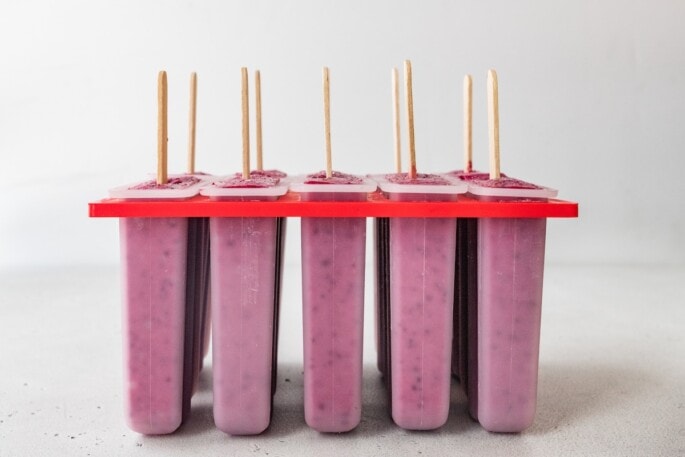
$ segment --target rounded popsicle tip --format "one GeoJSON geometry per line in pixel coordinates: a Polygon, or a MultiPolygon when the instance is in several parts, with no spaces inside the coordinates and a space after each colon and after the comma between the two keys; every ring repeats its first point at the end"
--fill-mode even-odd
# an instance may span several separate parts
{"type": "Polygon", "coordinates": [[[431,418],[421,418],[414,414],[407,411],[395,411],[396,407],[393,405],[392,418],[396,425],[406,430],[434,430],[440,428],[447,422],[449,406],[445,406],[431,418]]]}
{"type": "Polygon", "coordinates": [[[487,408],[481,408],[478,412],[478,421],[483,428],[489,432],[496,433],[518,433],[522,432],[528,428],[533,424],[535,416],[535,405],[531,408],[520,408],[515,414],[509,415],[504,415],[501,410],[492,411],[488,411],[487,408]]]}
{"type": "Polygon", "coordinates": [[[177,410],[169,413],[165,416],[159,415],[153,419],[147,414],[143,416],[139,414],[136,414],[131,411],[127,411],[126,416],[126,423],[129,428],[135,432],[145,435],[151,436],[156,435],[166,435],[175,432],[180,426],[182,422],[182,416],[180,406],[177,410]]]}
{"type": "Polygon", "coordinates": [[[223,432],[229,435],[238,436],[248,436],[261,434],[270,426],[270,408],[263,408],[258,412],[254,410],[255,414],[249,418],[234,413],[232,414],[224,410],[218,411],[216,407],[214,409],[214,419],[216,427],[223,432]]]}
{"type": "Polygon", "coordinates": [[[310,428],[322,433],[345,433],[354,430],[359,424],[361,420],[361,406],[352,409],[344,413],[341,410],[336,413],[332,411],[326,411],[324,414],[315,403],[311,395],[305,399],[305,421],[310,428]]]}
{"type": "Polygon", "coordinates": [[[497,75],[496,70],[492,69],[489,69],[487,74],[488,82],[492,82],[497,83],[497,75]]]}

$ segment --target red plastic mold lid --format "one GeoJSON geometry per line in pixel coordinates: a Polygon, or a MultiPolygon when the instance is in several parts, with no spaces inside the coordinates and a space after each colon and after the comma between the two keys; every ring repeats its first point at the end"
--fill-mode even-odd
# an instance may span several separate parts
{"type": "Polygon", "coordinates": [[[480,201],[461,194],[456,202],[404,202],[390,201],[379,191],[368,194],[367,201],[352,202],[301,201],[298,193],[289,192],[274,201],[216,201],[204,196],[197,196],[183,201],[127,201],[119,199],[106,199],[89,204],[89,217],[95,217],[431,217],[510,218],[543,218],[554,217],[573,218],[578,216],[578,203],[553,199],[546,201],[480,201]]]}

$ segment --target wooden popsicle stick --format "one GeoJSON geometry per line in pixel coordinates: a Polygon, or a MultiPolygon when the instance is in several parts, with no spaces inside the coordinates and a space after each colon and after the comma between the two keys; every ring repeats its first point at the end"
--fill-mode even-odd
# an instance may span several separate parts
{"type": "Polygon", "coordinates": [[[324,108],[324,121],[325,135],[326,157],[326,177],[328,178],[332,177],[332,165],[331,142],[330,113],[330,90],[329,71],[328,67],[323,67],[323,86],[324,108]]]}
{"type": "Polygon", "coordinates": [[[489,144],[490,158],[490,179],[500,179],[500,156],[499,133],[499,118],[498,95],[498,82],[495,70],[489,70],[487,78],[488,115],[489,144]]]}
{"type": "Polygon", "coordinates": [[[405,60],[404,64],[405,80],[405,93],[407,114],[408,136],[408,141],[410,162],[409,177],[411,179],[415,179],[417,174],[414,132],[413,96],[412,89],[412,74],[411,63],[409,60],[405,60]]]}
{"type": "Polygon", "coordinates": [[[401,155],[401,129],[400,122],[399,89],[399,82],[398,69],[393,67],[392,72],[392,86],[393,108],[393,127],[394,139],[395,161],[395,167],[398,174],[402,172],[401,155]]]}
{"type": "Polygon", "coordinates": [[[249,130],[249,108],[248,75],[247,68],[243,67],[241,69],[242,95],[242,142],[243,146],[242,167],[242,178],[247,180],[250,176],[250,161],[249,130]]]}
{"type": "Polygon", "coordinates": [[[157,184],[161,185],[168,183],[167,168],[167,144],[168,140],[167,121],[167,75],[165,71],[160,71],[158,75],[158,134],[157,157],[158,161],[157,172],[157,184]]]}
{"type": "Polygon", "coordinates": [[[463,87],[463,109],[464,123],[463,127],[464,133],[464,165],[463,169],[465,173],[470,173],[472,170],[472,77],[468,74],[464,76],[463,87]]]}
{"type": "Polygon", "coordinates": [[[255,99],[256,121],[256,156],[257,154],[256,163],[256,170],[263,171],[262,138],[262,121],[261,98],[261,79],[260,70],[255,70],[255,99]]]}
{"type": "Polygon", "coordinates": [[[196,134],[196,116],[197,94],[197,73],[192,71],[190,81],[189,122],[188,156],[188,174],[195,174],[195,156],[196,134]]]}

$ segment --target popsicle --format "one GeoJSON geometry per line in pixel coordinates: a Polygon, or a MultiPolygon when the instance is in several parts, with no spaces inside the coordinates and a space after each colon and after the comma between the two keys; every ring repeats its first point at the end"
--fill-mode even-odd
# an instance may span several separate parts
{"type": "MultiPolygon", "coordinates": [[[[189,401],[190,389],[188,384],[190,365],[183,362],[191,356],[185,353],[186,317],[191,305],[187,299],[189,282],[187,264],[189,241],[188,218],[160,218],[142,217],[120,219],[123,290],[123,306],[124,382],[126,420],[132,430],[146,434],[164,434],[174,432],[183,421],[183,404],[189,401]]],[[[167,124],[166,119],[167,91],[166,72],[160,72],[158,82],[158,122],[158,172],[156,180],[110,190],[110,197],[126,199],[184,199],[196,195],[201,182],[194,176],[184,176],[168,179],[166,166],[167,146],[167,124]]]]}
{"type": "MultiPolygon", "coordinates": [[[[453,321],[452,374],[459,380],[462,387],[467,394],[468,401],[472,403],[478,399],[475,391],[477,384],[476,376],[477,358],[477,323],[476,319],[477,301],[477,236],[478,218],[458,218],[456,236],[457,252],[455,270],[455,297],[453,321]],[[466,371],[469,366],[474,367],[474,373],[466,371]]],[[[463,102],[464,162],[462,170],[449,171],[448,175],[467,182],[475,179],[484,178],[489,175],[472,169],[472,79],[470,75],[465,75],[463,85],[463,102]]],[[[472,416],[476,417],[476,405],[470,405],[472,416]]]]}
{"type": "MultiPolygon", "coordinates": [[[[285,247],[285,240],[287,228],[287,218],[280,216],[277,220],[277,225],[276,272],[275,276],[276,280],[274,302],[273,346],[272,353],[272,393],[275,393],[277,385],[277,369],[280,316],[281,285],[283,281],[283,263],[285,247]]],[[[255,102],[256,108],[255,113],[256,135],[256,169],[251,171],[251,176],[256,177],[264,176],[275,178],[279,178],[280,182],[284,184],[288,183],[288,177],[285,172],[275,169],[264,170],[263,165],[263,151],[261,85],[261,73],[258,69],[255,73],[255,102]]]]}
{"type": "MultiPolygon", "coordinates": [[[[364,281],[366,222],[364,218],[327,218],[303,217],[301,223],[302,247],[304,369],[305,395],[304,402],[306,423],[320,432],[346,432],[358,426],[361,416],[364,281]]],[[[372,182],[334,171],[329,179],[322,173],[309,175],[304,183],[291,185],[291,190],[300,193],[302,199],[308,201],[363,201],[376,187],[372,182]]]]}
{"type": "MultiPolygon", "coordinates": [[[[387,243],[389,227],[389,218],[374,218],[373,223],[374,245],[375,287],[375,298],[374,307],[376,322],[374,327],[377,356],[377,367],[383,376],[388,394],[388,399],[391,400],[389,376],[387,377],[389,360],[389,282],[389,262],[387,250],[387,243]]],[[[393,125],[393,139],[395,166],[395,173],[402,174],[400,112],[398,69],[395,66],[391,71],[392,97],[393,125]]]]}
{"type": "MultiPolygon", "coordinates": [[[[278,245],[277,218],[228,217],[224,218],[211,218],[212,317],[214,406],[214,417],[217,427],[227,433],[236,435],[257,434],[265,430],[270,423],[273,370],[275,299],[278,295],[277,285],[280,275],[277,269],[279,252],[278,245]]],[[[202,192],[215,198],[248,200],[252,201],[273,199],[286,192],[287,187],[278,185],[278,179],[234,178],[216,183],[202,192]]]]}
{"type": "MultiPolygon", "coordinates": [[[[389,307],[383,314],[390,331],[389,375],[391,394],[391,408],[393,420],[403,428],[421,430],[438,428],[446,421],[449,407],[450,365],[452,338],[452,312],[454,296],[454,271],[456,247],[455,240],[456,220],[451,218],[391,218],[387,227],[387,263],[389,267],[389,307]]],[[[436,175],[417,174],[415,178],[402,179],[408,175],[390,175],[388,181],[380,180],[379,185],[391,201],[454,201],[466,188],[436,175]]]]}
{"type": "MultiPolygon", "coordinates": [[[[321,432],[344,432],[355,429],[361,418],[364,282],[366,223],[365,218],[343,218],[303,217],[301,221],[303,308],[304,376],[304,400],[305,420],[310,427],[321,432]]],[[[325,67],[323,73],[324,97],[324,119],[326,146],[326,170],[308,176],[300,182],[291,184],[291,190],[298,193],[303,201],[362,201],[377,187],[372,181],[333,171],[331,160],[330,125],[329,70],[325,67]]]]}
{"type": "MultiPolygon", "coordinates": [[[[277,217],[277,240],[278,240],[276,265],[277,271],[276,275],[277,279],[276,289],[277,293],[274,298],[274,305],[275,315],[274,319],[273,358],[273,381],[272,383],[274,394],[277,386],[276,379],[276,373],[278,349],[278,339],[280,316],[280,301],[281,297],[280,293],[283,276],[283,264],[285,245],[285,239],[287,228],[287,218],[283,217],[277,217]]],[[[273,170],[251,170],[250,175],[253,178],[259,178],[263,177],[272,178],[278,178],[280,183],[288,183],[288,174],[279,170],[271,169],[273,170]]]]}
{"type": "MultiPolygon", "coordinates": [[[[388,281],[389,300],[381,301],[379,305],[387,307],[382,314],[386,322],[383,339],[391,341],[385,376],[390,382],[392,419],[402,428],[417,430],[437,429],[447,421],[450,396],[450,366],[452,342],[452,319],[454,296],[455,239],[456,223],[455,218],[391,218],[387,226],[387,245],[383,249],[387,257],[381,262],[389,266],[389,279],[381,279],[381,283],[388,281]]],[[[391,201],[455,201],[458,194],[466,191],[465,184],[442,176],[417,173],[414,140],[412,82],[411,63],[405,60],[405,77],[410,159],[410,173],[395,173],[378,179],[380,188],[391,201]]],[[[381,244],[383,234],[379,233],[378,239],[381,244]]]]}
{"type": "MultiPolygon", "coordinates": [[[[187,366],[185,376],[189,378],[183,383],[190,388],[189,392],[184,392],[184,418],[190,410],[190,398],[197,388],[204,358],[208,352],[209,338],[209,326],[210,316],[208,303],[209,285],[209,218],[188,218],[188,280],[186,285],[188,306],[186,315],[185,352],[193,356],[183,359],[187,366]]],[[[197,95],[197,75],[194,71],[190,78],[188,157],[187,173],[179,175],[172,175],[170,179],[193,177],[205,182],[211,182],[213,175],[195,170],[196,117],[197,95]]]]}
{"type": "MultiPolygon", "coordinates": [[[[494,432],[521,432],[533,423],[536,406],[540,328],[546,222],[545,218],[482,218],[478,225],[478,314],[477,419],[485,429],[494,432]]],[[[544,200],[556,196],[556,191],[511,178],[502,177],[499,168],[499,128],[497,75],[491,69],[488,75],[488,100],[491,179],[472,180],[469,184],[469,192],[482,200],[544,200]]]]}
{"type": "MultiPolygon", "coordinates": [[[[274,297],[274,322],[273,326],[272,375],[271,385],[272,393],[276,393],[276,377],[278,361],[278,333],[280,318],[281,285],[283,281],[283,262],[285,247],[285,238],[287,223],[287,219],[283,217],[276,218],[276,238],[277,242],[276,251],[276,270],[275,275],[276,281],[274,297]]],[[[267,177],[268,178],[278,178],[280,183],[287,183],[287,173],[279,170],[264,170],[263,165],[262,117],[261,73],[258,69],[255,73],[255,120],[256,132],[255,136],[256,140],[257,152],[256,169],[250,171],[250,177],[255,178],[267,177]]],[[[242,173],[236,173],[236,176],[242,176],[242,173]]]]}
{"type": "MultiPolygon", "coordinates": [[[[274,375],[275,327],[275,308],[278,303],[280,276],[279,266],[282,242],[278,229],[278,218],[236,217],[216,217],[210,219],[211,245],[211,288],[214,407],[215,426],[226,433],[236,435],[251,435],[263,432],[270,424],[274,375]]],[[[213,199],[249,201],[273,200],[287,191],[287,185],[280,183],[280,178],[249,175],[249,113],[247,79],[247,69],[242,68],[243,137],[243,173],[239,177],[231,176],[202,189],[201,193],[213,199]]]]}

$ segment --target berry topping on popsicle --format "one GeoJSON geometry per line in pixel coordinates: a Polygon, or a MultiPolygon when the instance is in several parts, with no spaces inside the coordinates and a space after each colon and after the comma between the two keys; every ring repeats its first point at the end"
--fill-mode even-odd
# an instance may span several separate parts
{"type": "Polygon", "coordinates": [[[180,176],[178,177],[167,178],[165,183],[160,184],[155,180],[149,180],[133,186],[129,188],[132,190],[166,189],[184,189],[200,182],[200,179],[193,176],[180,176]]]}
{"type": "Polygon", "coordinates": [[[261,176],[275,178],[283,178],[287,176],[287,173],[277,170],[273,169],[275,170],[252,170],[251,172],[251,176],[261,176]]]}
{"type": "Polygon", "coordinates": [[[479,186],[493,188],[523,189],[541,189],[543,187],[514,178],[506,177],[501,174],[499,179],[488,179],[487,177],[472,179],[473,183],[479,186]]]}
{"type": "Polygon", "coordinates": [[[280,178],[264,176],[260,176],[253,174],[248,178],[246,179],[240,175],[220,181],[212,183],[215,187],[226,188],[263,188],[275,186],[280,180],[280,178]]]}
{"type": "Polygon", "coordinates": [[[397,184],[413,184],[436,185],[449,185],[450,183],[446,178],[433,174],[418,173],[413,178],[407,173],[386,174],[385,178],[390,182],[397,184]]]}
{"type": "Polygon", "coordinates": [[[327,171],[323,170],[322,171],[308,175],[305,181],[306,184],[361,184],[364,179],[353,175],[335,171],[331,171],[330,176],[327,176],[327,171]]]}

